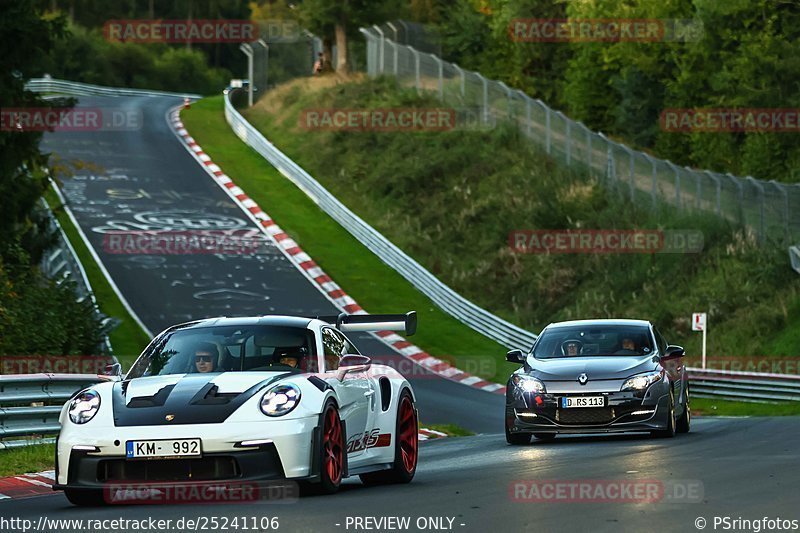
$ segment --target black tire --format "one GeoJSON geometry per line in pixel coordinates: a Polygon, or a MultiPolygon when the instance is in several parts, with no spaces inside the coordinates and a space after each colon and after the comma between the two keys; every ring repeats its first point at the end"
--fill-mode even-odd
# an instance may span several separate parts
{"type": "Polygon", "coordinates": [[[691,426],[691,416],[690,399],[688,381],[685,386],[685,402],[684,411],[677,421],[676,425],[676,429],[677,433],[689,433],[691,426]]]}
{"type": "Polygon", "coordinates": [[[535,439],[543,441],[551,441],[555,439],[557,434],[553,433],[534,433],[533,435],[535,439]]]}
{"type": "Polygon", "coordinates": [[[668,409],[669,413],[667,419],[667,428],[663,430],[658,430],[651,432],[652,436],[658,438],[671,438],[675,436],[676,432],[675,409],[672,385],[670,384],[668,409]]]}
{"type": "Polygon", "coordinates": [[[415,475],[418,459],[418,421],[417,412],[410,392],[406,389],[401,394],[398,401],[395,434],[395,449],[393,467],[388,470],[366,473],[358,476],[365,485],[409,483],[415,475]]]}
{"type": "Polygon", "coordinates": [[[105,505],[105,502],[102,490],[82,489],[65,489],[64,492],[66,497],[71,504],[78,506],[100,506],[105,505]]]}
{"type": "Polygon", "coordinates": [[[531,433],[510,433],[508,426],[506,426],[505,431],[506,440],[508,444],[513,445],[526,445],[530,444],[531,438],[531,433]]]}
{"type": "Polygon", "coordinates": [[[324,405],[320,431],[321,441],[319,448],[319,471],[320,478],[318,482],[302,483],[301,490],[303,495],[320,494],[333,494],[339,490],[345,469],[345,461],[347,460],[344,433],[336,404],[331,399],[324,405]],[[332,459],[338,457],[338,467],[329,466],[329,454],[332,459]],[[336,438],[336,428],[338,428],[338,438],[336,438]]]}

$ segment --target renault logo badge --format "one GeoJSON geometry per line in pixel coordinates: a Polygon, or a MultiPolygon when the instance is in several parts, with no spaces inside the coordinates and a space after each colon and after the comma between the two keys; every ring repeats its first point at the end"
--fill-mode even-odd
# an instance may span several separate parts
{"type": "Polygon", "coordinates": [[[166,421],[172,421],[175,417],[175,415],[173,414],[167,414],[165,417],[166,421]]]}
{"type": "Polygon", "coordinates": [[[583,373],[578,376],[578,381],[580,385],[586,385],[589,379],[587,374],[585,373],[583,373]]]}

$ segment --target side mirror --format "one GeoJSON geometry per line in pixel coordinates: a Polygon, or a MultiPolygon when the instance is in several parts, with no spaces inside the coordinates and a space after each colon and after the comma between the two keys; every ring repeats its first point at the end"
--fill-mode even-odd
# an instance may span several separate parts
{"type": "Polygon", "coordinates": [[[684,356],[685,352],[684,348],[680,346],[674,345],[669,345],[666,349],[664,354],[660,357],[660,361],[664,361],[673,360],[684,356]]]}
{"type": "Polygon", "coordinates": [[[519,364],[523,364],[525,361],[525,356],[521,349],[514,349],[507,352],[506,357],[506,361],[513,363],[519,364]]]}
{"type": "Polygon", "coordinates": [[[346,355],[341,358],[337,372],[337,379],[342,382],[347,373],[350,373],[368,371],[371,367],[371,359],[368,357],[360,355],[346,355]]]}
{"type": "Polygon", "coordinates": [[[105,371],[104,375],[109,376],[114,380],[117,381],[122,379],[122,365],[119,363],[114,363],[105,367],[105,371]]]}

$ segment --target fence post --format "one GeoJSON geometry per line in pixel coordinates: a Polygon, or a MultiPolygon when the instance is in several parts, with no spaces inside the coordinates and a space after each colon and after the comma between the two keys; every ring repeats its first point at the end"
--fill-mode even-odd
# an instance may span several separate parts
{"type": "Polygon", "coordinates": [[[567,167],[571,165],[572,140],[571,137],[571,121],[566,117],[562,114],[566,124],[565,128],[566,148],[565,146],[566,156],[566,161],[567,167]]]}
{"type": "Polygon", "coordinates": [[[591,131],[584,125],[582,125],[586,133],[587,153],[587,160],[588,168],[590,176],[591,176],[593,170],[592,166],[593,162],[593,157],[592,150],[593,152],[592,143],[592,138],[591,131]]]}
{"type": "Polygon", "coordinates": [[[680,189],[681,183],[679,171],[678,167],[668,160],[667,163],[673,170],[675,175],[675,202],[678,209],[682,209],[681,202],[681,193],[680,189]]]}
{"type": "Polygon", "coordinates": [[[507,99],[507,118],[510,122],[512,115],[512,91],[505,83],[501,81],[502,82],[497,82],[501,88],[505,90],[507,99]]]}
{"type": "Polygon", "coordinates": [[[725,174],[738,188],[739,196],[738,217],[740,222],[742,226],[746,226],[746,218],[744,212],[744,199],[743,186],[740,180],[736,177],[729,173],[725,174]]]}
{"type": "Polygon", "coordinates": [[[526,95],[520,91],[520,95],[521,93],[525,99],[526,103],[526,134],[530,139],[531,133],[531,98],[526,95]]]}
{"type": "Polygon", "coordinates": [[[785,185],[775,181],[775,180],[768,181],[783,194],[784,200],[783,210],[784,232],[784,238],[785,244],[789,245],[790,239],[790,231],[789,208],[789,198],[788,191],[785,185]]]}
{"type": "Polygon", "coordinates": [[[546,152],[549,156],[551,153],[551,109],[542,102],[545,109],[546,115],[546,152]]]}
{"type": "Polygon", "coordinates": [[[719,178],[713,175],[712,171],[706,170],[705,174],[715,182],[716,192],[716,197],[715,201],[716,205],[715,207],[717,216],[721,216],[721,182],[719,178]]]}
{"type": "Polygon", "coordinates": [[[415,61],[415,86],[418,93],[421,91],[420,68],[420,61],[419,52],[409,45],[408,48],[411,52],[414,57],[415,61]]]}
{"type": "Polygon", "coordinates": [[[601,131],[598,135],[605,141],[607,148],[606,177],[608,179],[616,181],[616,172],[614,160],[613,155],[613,149],[612,145],[601,131]]]}
{"type": "Polygon", "coordinates": [[[377,24],[373,26],[379,34],[380,36],[379,57],[378,62],[379,66],[378,67],[380,75],[384,73],[384,42],[385,40],[384,33],[377,24]]]}
{"type": "Polygon", "coordinates": [[[434,54],[429,54],[438,65],[438,85],[439,97],[441,101],[444,101],[443,82],[443,61],[439,57],[434,54]]]}
{"type": "Polygon", "coordinates": [[[626,146],[622,145],[629,154],[629,176],[630,198],[631,202],[635,202],[635,156],[633,150],[626,146]]]}
{"type": "Polygon", "coordinates": [[[453,63],[452,66],[459,72],[460,76],[460,88],[461,96],[465,98],[465,74],[463,70],[457,64],[453,63]]]}
{"type": "Polygon", "coordinates": [[[487,125],[489,121],[488,94],[488,80],[480,74],[476,73],[482,81],[483,87],[483,121],[484,125],[487,125]]]}
{"type": "Polygon", "coordinates": [[[395,43],[398,42],[398,31],[396,27],[391,23],[393,22],[387,22],[387,24],[386,25],[393,30],[394,34],[394,41],[395,43]]]}
{"type": "Polygon", "coordinates": [[[656,160],[652,159],[651,157],[646,155],[651,164],[652,168],[652,184],[651,197],[653,208],[657,207],[658,188],[657,186],[658,176],[658,172],[656,160]]]}
{"type": "Polygon", "coordinates": [[[759,213],[759,236],[758,241],[762,245],[766,237],[765,232],[765,193],[764,186],[757,180],[755,180],[751,175],[744,178],[751,182],[759,191],[760,196],[759,213]]]}

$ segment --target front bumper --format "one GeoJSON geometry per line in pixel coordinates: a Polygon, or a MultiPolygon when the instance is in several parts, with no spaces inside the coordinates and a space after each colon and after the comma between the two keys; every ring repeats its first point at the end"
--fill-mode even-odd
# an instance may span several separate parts
{"type": "Polygon", "coordinates": [[[663,391],[655,390],[648,391],[647,398],[642,392],[611,392],[584,394],[538,394],[526,393],[518,394],[513,389],[508,392],[506,406],[506,426],[510,433],[579,434],[585,433],[646,432],[668,428],[669,404],[669,395],[667,389],[663,391]],[[565,396],[585,396],[606,396],[606,407],[568,408],[560,408],[561,398],[565,396]]]}
{"type": "Polygon", "coordinates": [[[313,467],[314,447],[319,440],[319,418],[315,416],[284,421],[271,420],[260,423],[231,423],[173,426],[114,427],[106,431],[89,433],[74,425],[64,427],[57,441],[55,490],[69,489],[101,489],[109,483],[128,481],[143,483],[154,483],[184,481],[264,481],[286,479],[306,479],[314,475],[313,467]],[[200,437],[202,455],[198,458],[163,459],[127,459],[125,455],[126,442],[141,440],[183,439],[200,437]],[[240,442],[266,439],[272,441],[251,447],[241,447],[240,442]],[[84,447],[94,447],[95,451],[86,451],[84,447]]]}

